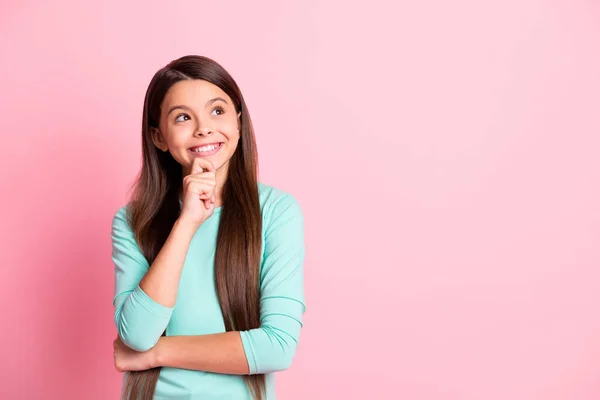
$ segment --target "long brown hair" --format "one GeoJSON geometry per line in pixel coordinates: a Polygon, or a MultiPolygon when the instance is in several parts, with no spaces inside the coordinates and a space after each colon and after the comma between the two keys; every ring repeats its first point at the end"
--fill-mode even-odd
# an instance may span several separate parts
{"type": "MultiPolygon", "coordinates": [[[[259,201],[257,148],[251,120],[241,92],[234,80],[224,68],[212,59],[201,56],[185,56],[175,60],[156,72],[150,83],[145,96],[142,125],[142,142],[143,160],[140,173],[134,185],[128,209],[128,219],[140,247],[150,266],[165,242],[180,212],[179,196],[183,181],[181,165],[167,152],[163,152],[156,148],[152,139],[152,129],[158,127],[162,101],[170,87],[178,81],[189,79],[199,79],[207,81],[221,88],[233,101],[237,113],[241,112],[240,135],[238,146],[229,163],[228,171],[222,194],[223,201],[218,232],[215,259],[215,285],[225,325],[226,331],[255,329],[260,326],[259,267],[260,262],[262,221],[259,201]]],[[[135,400],[152,400],[160,372],[160,366],[146,371],[129,371],[123,392],[123,398],[135,400]]],[[[263,373],[244,377],[255,400],[262,400],[266,385],[263,373]]]]}

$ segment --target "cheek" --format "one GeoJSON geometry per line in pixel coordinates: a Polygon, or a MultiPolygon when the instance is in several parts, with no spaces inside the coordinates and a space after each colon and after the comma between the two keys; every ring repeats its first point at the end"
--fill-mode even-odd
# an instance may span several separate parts
{"type": "Polygon", "coordinates": [[[190,135],[190,131],[189,133],[188,130],[181,128],[177,129],[172,129],[170,130],[168,135],[169,139],[169,144],[174,147],[179,147],[185,144],[190,135]]]}
{"type": "Polygon", "coordinates": [[[237,124],[234,120],[232,123],[223,124],[221,127],[220,131],[225,135],[230,142],[236,142],[239,138],[240,134],[237,128],[237,124]]]}
{"type": "Polygon", "coordinates": [[[238,134],[237,130],[234,130],[229,138],[230,146],[230,147],[234,149],[238,146],[240,137],[239,132],[238,134]]]}

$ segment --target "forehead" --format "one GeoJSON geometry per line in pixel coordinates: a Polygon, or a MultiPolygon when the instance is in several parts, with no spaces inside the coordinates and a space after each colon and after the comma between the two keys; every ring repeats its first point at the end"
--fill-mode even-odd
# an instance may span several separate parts
{"type": "Polygon", "coordinates": [[[184,105],[201,108],[209,100],[216,97],[223,97],[230,105],[232,102],[228,95],[221,89],[217,86],[205,80],[199,80],[183,80],[176,83],[168,90],[163,101],[162,106],[163,109],[167,109],[173,105],[184,105]]]}

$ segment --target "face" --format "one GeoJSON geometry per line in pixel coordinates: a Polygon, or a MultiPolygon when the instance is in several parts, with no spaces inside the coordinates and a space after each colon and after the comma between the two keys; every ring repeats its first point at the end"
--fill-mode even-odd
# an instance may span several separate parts
{"type": "Polygon", "coordinates": [[[235,107],[229,96],[217,86],[204,80],[184,80],[176,83],[168,91],[162,102],[159,129],[153,131],[154,144],[162,151],[169,151],[175,160],[182,166],[183,176],[189,174],[194,157],[201,157],[210,159],[219,173],[226,171],[230,160],[236,149],[240,136],[239,127],[239,118],[241,114],[236,112],[235,107]]]}

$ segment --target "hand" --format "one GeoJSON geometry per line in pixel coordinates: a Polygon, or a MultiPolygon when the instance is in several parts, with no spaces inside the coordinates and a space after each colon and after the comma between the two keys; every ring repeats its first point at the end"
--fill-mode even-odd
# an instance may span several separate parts
{"type": "Polygon", "coordinates": [[[113,341],[114,353],[114,360],[115,368],[118,372],[133,371],[141,371],[150,369],[156,367],[155,357],[154,356],[155,352],[153,348],[145,352],[139,352],[130,348],[123,343],[117,334],[117,338],[113,341]]]}
{"type": "Polygon", "coordinates": [[[193,222],[196,227],[200,225],[213,214],[216,200],[215,192],[216,188],[216,171],[214,166],[210,160],[199,157],[195,157],[193,161],[190,174],[184,177],[183,182],[183,202],[180,218],[193,222]]]}

